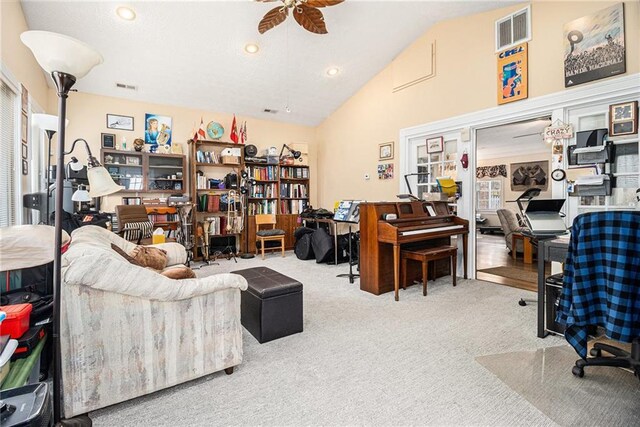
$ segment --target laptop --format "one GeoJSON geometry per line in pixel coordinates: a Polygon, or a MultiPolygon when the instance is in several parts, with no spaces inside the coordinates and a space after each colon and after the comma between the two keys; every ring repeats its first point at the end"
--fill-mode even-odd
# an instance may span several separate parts
{"type": "Polygon", "coordinates": [[[525,211],[525,216],[533,235],[557,235],[566,233],[567,229],[565,222],[560,213],[565,201],[564,199],[531,199],[528,204],[525,211]]]}

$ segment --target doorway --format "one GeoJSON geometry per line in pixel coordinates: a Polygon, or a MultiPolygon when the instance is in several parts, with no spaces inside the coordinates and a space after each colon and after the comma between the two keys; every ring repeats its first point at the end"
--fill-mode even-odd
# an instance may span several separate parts
{"type": "Polygon", "coordinates": [[[535,187],[541,190],[539,198],[551,198],[551,183],[550,170],[552,159],[551,146],[544,141],[543,130],[552,123],[549,115],[539,118],[480,129],[476,130],[476,194],[474,210],[476,225],[476,275],[478,279],[534,291],[537,289],[537,264],[535,260],[535,246],[521,232],[524,225],[516,199],[527,189],[535,187]]]}

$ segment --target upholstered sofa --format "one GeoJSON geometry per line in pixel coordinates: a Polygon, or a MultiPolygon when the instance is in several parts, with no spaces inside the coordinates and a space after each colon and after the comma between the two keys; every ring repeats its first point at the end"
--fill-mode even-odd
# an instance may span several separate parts
{"type": "MultiPolygon", "coordinates": [[[[85,226],[74,231],[69,249],[63,256],[62,267],[61,338],[64,417],[70,417],[140,396],[222,370],[229,372],[243,360],[242,329],[240,318],[240,291],[247,288],[247,282],[241,275],[219,274],[197,279],[171,280],[154,271],[131,264],[111,248],[112,242],[128,253],[135,245],[107,230],[93,226],[85,226]]],[[[156,245],[167,251],[169,265],[183,263],[187,260],[184,248],[175,242],[156,245]]]]}

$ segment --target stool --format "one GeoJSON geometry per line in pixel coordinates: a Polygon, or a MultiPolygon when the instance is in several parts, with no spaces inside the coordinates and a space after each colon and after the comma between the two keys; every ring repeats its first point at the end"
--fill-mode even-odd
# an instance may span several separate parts
{"type": "Polygon", "coordinates": [[[422,262],[423,290],[423,295],[427,296],[428,266],[429,262],[447,258],[451,258],[451,264],[453,280],[453,286],[456,286],[456,275],[457,253],[457,248],[449,245],[431,248],[417,249],[407,249],[401,251],[402,273],[402,279],[403,289],[405,288],[407,269],[407,260],[413,260],[422,262]]]}
{"type": "Polygon", "coordinates": [[[241,292],[241,323],[259,342],[263,343],[303,331],[303,287],[301,283],[280,273],[265,267],[257,267],[233,272],[242,276],[248,281],[248,290],[241,292]]]}

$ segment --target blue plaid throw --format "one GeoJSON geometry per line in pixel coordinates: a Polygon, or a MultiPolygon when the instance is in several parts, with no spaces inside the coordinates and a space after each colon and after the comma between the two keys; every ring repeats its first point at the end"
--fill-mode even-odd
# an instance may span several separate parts
{"type": "Polygon", "coordinates": [[[567,257],[564,268],[564,283],[557,314],[557,321],[566,325],[565,337],[583,359],[587,357],[587,326],[594,325],[604,327],[607,336],[612,339],[629,343],[635,338],[640,336],[640,212],[626,211],[585,213],[575,218],[571,231],[571,238],[567,257]]]}

